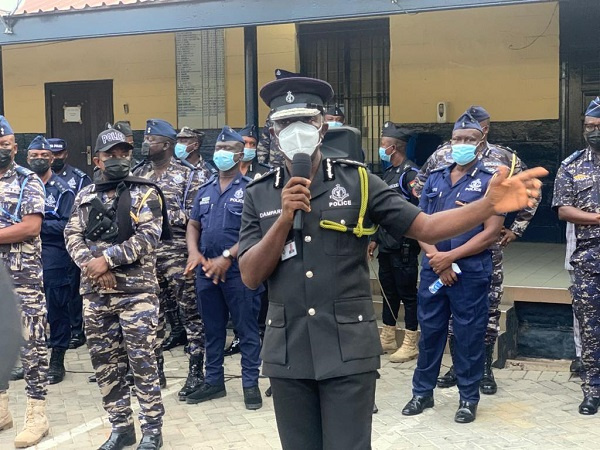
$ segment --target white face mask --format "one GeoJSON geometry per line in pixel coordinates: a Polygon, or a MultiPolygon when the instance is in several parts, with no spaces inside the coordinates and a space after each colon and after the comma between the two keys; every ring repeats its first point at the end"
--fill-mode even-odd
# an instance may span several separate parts
{"type": "Polygon", "coordinates": [[[300,121],[296,121],[285,128],[278,134],[279,148],[290,161],[296,153],[303,153],[312,155],[321,141],[320,132],[321,128],[316,128],[312,125],[300,121]]]}

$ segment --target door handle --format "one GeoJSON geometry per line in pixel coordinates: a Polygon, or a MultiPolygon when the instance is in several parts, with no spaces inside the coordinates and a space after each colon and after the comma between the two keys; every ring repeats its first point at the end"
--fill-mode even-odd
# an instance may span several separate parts
{"type": "Polygon", "coordinates": [[[86,146],[87,166],[91,166],[92,162],[92,150],[90,145],[86,146]]]}

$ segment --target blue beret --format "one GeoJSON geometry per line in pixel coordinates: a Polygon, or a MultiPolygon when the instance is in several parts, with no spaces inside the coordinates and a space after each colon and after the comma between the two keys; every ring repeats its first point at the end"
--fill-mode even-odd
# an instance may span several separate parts
{"type": "Polygon", "coordinates": [[[0,136],[14,135],[14,133],[10,125],[4,116],[0,115],[0,136]]]}
{"type": "Polygon", "coordinates": [[[474,119],[478,122],[482,122],[490,118],[490,113],[486,111],[484,107],[482,106],[472,105],[464,112],[467,112],[472,115],[474,119]]]}
{"type": "Polygon", "coordinates": [[[479,123],[469,112],[465,112],[456,122],[454,126],[453,131],[459,129],[475,129],[479,131],[483,134],[483,131],[479,123]]]}
{"type": "Polygon", "coordinates": [[[153,135],[166,137],[173,140],[176,140],[176,132],[172,125],[164,120],[160,119],[149,119],[146,124],[145,135],[153,135]]]}
{"type": "Polygon", "coordinates": [[[292,72],[282,69],[276,69],[275,72],[276,79],[280,79],[294,77],[299,77],[303,76],[298,73],[292,72]]]}
{"type": "Polygon", "coordinates": [[[47,140],[50,145],[50,150],[53,152],[59,152],[66,149],[67,147],[66,141],[62,139],[58,138],[48,138],[47,140]]]}
{"type": "Polygon", "coordinates": [[[239,131],[240,136],[245,136],[253,138],[258,142],[258,134],[257,129],[255,125],[247,124],[244,128],[239,131]]]}
{"type": "Polygon", "coordinates": [[[585,116],[597,118],[600,118],[600,97],[596,97],[596,99],[592,100],[587,109],[585,113],[585,116]]]}
{"type": "Polygon", "coordinates": [[[51,148],[50,144],[43,136],[39,135],[38,136],[34,138],[31,142],[28,147],[28,150],[51,150],[51,148]]]}
{"type": "Polygon", "coordinates": [[[217,139],[218,142],[236,141],[241,143],[244,144],[244,141],[241,135],[228,126],[224,126],[222,130],[217,139]]]}

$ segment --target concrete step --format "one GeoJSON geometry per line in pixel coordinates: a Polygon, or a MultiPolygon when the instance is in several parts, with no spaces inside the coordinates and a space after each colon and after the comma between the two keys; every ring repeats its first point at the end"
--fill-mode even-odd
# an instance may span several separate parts
{"type": "Polygon", "coordinates": [[[563,359],[559,360],[535,358],[519,358],[515,359],[508,359],[506,362],[505,368],[514,370],[533,371],[546,371],[569,372],[571,361],[563,359]]]}

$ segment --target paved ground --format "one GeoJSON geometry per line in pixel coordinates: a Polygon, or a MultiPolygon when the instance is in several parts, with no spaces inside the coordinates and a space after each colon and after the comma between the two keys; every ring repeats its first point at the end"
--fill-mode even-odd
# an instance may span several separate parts
{"type": "MultiPolygon", "coordinates": [[[[467,425],[453,423],[453,416],[459,399],[456,388],[436,391],[436,406],[419,416],[407,418],[401,415],[401,409],[410,397],[410,383],[415,362],[397,365],[389,363],[384,355],[377,393],[377,404],[380,411],[374,416],[373,449],[452,448],[534,448],[555,449],[597,446],[600,441],[600,416],[584,417],[576,412],[581,398],[578,380],[569,381],[569,373],[552,371],[496,370],[500,388],[496,395],[482,399],[477,422],[467,425]]],[[[166,367],[169,385],[163,394],[166,410],[164,433],[165,449],[262,449],[280,448],[271,400],[265,397],[263,409],[248,412],[243,405],[240,380],[234,378],[227,382],[228,397],[198,405],[188,405],[177,400],[176,393],[185,380],[187,361],[179,347],[167,359],[166,367]]],[[[85,449],[98,448],[110,431],[96,385],[86,382],[91,370],[87,351],[84,347],[67,353],[67,377],[63,383],[49,387],[50,435],[36,448],[85,449]]],[[[17,427],[22,427],[25,401],[24,382],[20,381],[10,385],[11,407],[17,427]]],[[[0,449],[11,449],[16,429],[0,432],[0,449]]],[[[239,356],[226,358],[226,374],[239,375],[239,356]]],[[[269,386],[267,380],[261,379],[262,392],[269,386]]]]}

